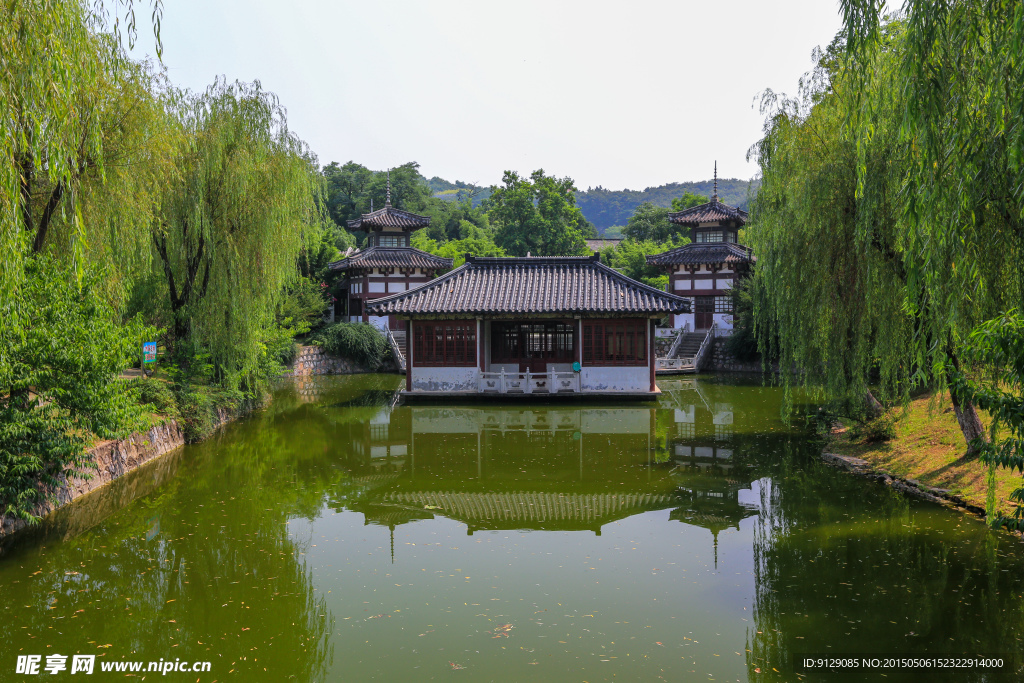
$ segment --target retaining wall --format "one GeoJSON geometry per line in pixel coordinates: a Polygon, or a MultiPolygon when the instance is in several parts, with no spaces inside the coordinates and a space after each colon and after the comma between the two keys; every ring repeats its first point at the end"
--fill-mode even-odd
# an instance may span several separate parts
{"type": "MultiPolygon", "coordinates": [[[[285,373],[284,377],[296,377],[314,375],[352,374],[373,372],[373,371],[349,359],[333,357],[326,354],[320,346],[311,345],[300,347],[291,369],[285,373]]],[[[381,368],[381,372],[394,371],[393,367],[381,368]]]]}

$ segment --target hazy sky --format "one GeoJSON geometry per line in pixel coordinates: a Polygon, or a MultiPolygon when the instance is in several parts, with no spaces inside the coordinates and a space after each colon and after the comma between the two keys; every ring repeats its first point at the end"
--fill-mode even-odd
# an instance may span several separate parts
{"type": "MultiPolygon", "coordinates": [[[[837,0],[755,0],[619,2],[557,0],[505,2],[442,0],[335,1],[167,0],[163,18],[164,62],[173,83],[201,91],[219,74],[231,80],[258,80],[287,107],[290,127],[313,148],[322,164],[355,160],[376,170],[417,160],[424,175],[486,184],[498,183],[505,168],[527,173],[538,168],[575,179],[578,188],[640,189],[669,182],[707,179],[717,158],[720,176],[749,178],[757,171],[745,154],[760,134],[763,117],[752,103],[763,88],[793,93],[800,76],[811,68],[811,49],[828,44],[840,26],[837,0]]],[[[152,52],[152,38],[142,34],[135,53],[152,52]]],[[[139,25],[149,17],[142,4],[139,25]]]]}

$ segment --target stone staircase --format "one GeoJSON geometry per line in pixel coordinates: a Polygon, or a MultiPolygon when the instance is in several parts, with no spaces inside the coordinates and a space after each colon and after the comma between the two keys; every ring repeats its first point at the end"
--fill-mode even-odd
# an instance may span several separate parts
{"type": "Polygon", "coordinates": [[[667,374],[694,373],[698,371],[698,366],[704,358],[697,358],[703,344],[708,337],[708,332],[704,331],[696,332],[679,332],[681,336],[677,337],[664,356],[657,356],[656,373],[667,374]]]}
{"type": "Polygon", "coordinates": [[[678,358],[694,358],[706,336],[706,332],[700,332],[689,332],[683,333],[683,337],[678,346],[676,352],[673,357],[678,358]]]}
{"type": "Polygon", "coordinates": [[[407,364],[408,350],[406,330],[402,329],[397,330],[391,330],[387,337],[392,349],[392,353],[401,373],[405,373],[407,364]]]}

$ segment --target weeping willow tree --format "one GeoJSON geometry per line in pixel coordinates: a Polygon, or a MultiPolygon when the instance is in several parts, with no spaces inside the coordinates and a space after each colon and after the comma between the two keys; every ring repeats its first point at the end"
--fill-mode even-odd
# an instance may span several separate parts
{"type": "MultiPolygon", "coordinates": [[[[844,1],[846,31],[820,58],[817,70],[802,83],[802,97],[795,101],[766,99],[771,106],[763,140],[755,147],[765,178],[755,209],[750,239],[759,253],[760,331],[778,331],[782,361],[805,371],[807,380],[820,380],[828,394],[854,400],[874,380],[892,397],[904,399],[915,385],[946,386],[946,367],[958,367],[963,341],[977,324],[1022,300],[1022,177],[1020,172],[1024,124],[1024,83],[1019,54],[1024,23],[1019,2],[908,2],[900,14],[884,18],[882,3],[844,1]]],[[[973,405],[953,394],[953,404],[966,441],[970,444],[984,432],[973,405]]]]}
{"type": "MultiPolygon", "coordinates": [[[[861,83],[861,99],[851,111],[850,123],[863,157],[875,138],[874,114],[879,108],[892,107],[899,118],[898,145],[911,150],[894,206],[906,226],[907,308],[918,324],[913,346],[920,363],[930,362],[940,380],[945,381],[945,367],[960,370],[959,350],[974,326],[1024,301],[1024,91],[1024,5],[1014,0],[907,0],[892,20],[884,15],[886,4],[875,0],[842,0],[851,78],[861,83]],[[903,29],[902,40],[890,59],[897,87],[879,87],[879,70],[874,66],[889,49],[885,34],[887,22],[897,21],[903,29]]],[[[979,438],[984,430],[969,404],[962,405],[955,391],[953,397],[959,423],[968,441],[979,438]]],[[[862,161],[856,170],[862,188],[871,171],[862,161]]]]}
{"type": "Polygon", "coordinates": [[[297,260],[309,228],[322,220],[317,199],[322,189],[315,160],[304,144],[288,129],[284,111],[275,96],[255,84],[217,82],[202,94],[174,93],[168,102],[179,127],[179,145],[174,154],[175,177],[163,194],[151,237],[158,266],[166,282],[176,344],[209,354],[221,380],[233,388],[253,379],[266,349],[264,343],[273,323],[275,308],[285,288],[297,275],[297,260]]]}
{"type": "MultiPolygon", "coordinates": [[[[746,235],[759,259],[751,291],[755,301],[755,326],[764,357],[778,356],[783,367],[799,370],[796,375],[783,374],[786,384],[801,380],[854,415],[863,415],[869,384],[875,381],[886,395],[897,395],[906,388],[914,364],[907,352],[915,333],[914,319],[906,310],[905,240],[892,201],[905,155],[896,143],[897,122],[892,107],[875,112],[876,134],[870,149],[860,152],[855,135],[844,124],[856,97],[856,86],[842,70],[842,44],[838,41],[817,54],[816,69],[801,81],[799,97],[787,98],[768,91],[761,102],[766,114],[765,135],[753,149],[764,176],[746,235]],[[858,163],[867,166],[862,191],[857,193],[858,163]]],[[[891,75],[883,57],[879,59],[879,68],[891,75]]]]}
{"type": "MultiPolygon", "coordinates": [[[[10,296],[23,278],[25,259],[44,249],[54,223],[63,221],[68,229],[63,241],[81,275],[86,259],[90,233],[77,199],[84,179],[103,179],[106,166],[105,144],[114,128],[125,123],[112,111],[118,108],[118,91],[129,79],[139,79],[121,53],[122,18],[116,11],[123,9],[129,44],[134,42],[136,32],[133,2],[113,2],[113,27],[109,23],[101,2],[93,5],[82,0],[5,2],[3,19],[0,23],[0,295],[10,296]],[[103,28],[113,28],[113,34],[102,33],[103,28]]],[[[161,3],[156,0],[152,18],[158,46],[161,3]]]]}

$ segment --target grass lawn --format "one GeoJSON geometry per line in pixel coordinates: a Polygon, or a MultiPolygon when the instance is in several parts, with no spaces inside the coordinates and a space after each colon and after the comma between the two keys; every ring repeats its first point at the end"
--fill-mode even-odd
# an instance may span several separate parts
{"type": "MultiPolygon", "coordinates": [[[[985,509],[988,489],[986,465],[977,460],[964,460],[965,444],[947,393],[920,396],[912,401],[904,414],[898,409],[897,437],[891,441],[870,443],[852,437],[848,429],[835,432],[826,450],[834,453],[859,457],[868,461],[875,469],[903,479],[911,479],[935,488],[946,489],[974,505],[985,509]]],[[[997,510],[1005,514],[1012,512],[1013,504],[1008,501],[1009,492],[1021,485],[1021,474],[998,468],[996,472],[996,490],[997,510]]],[[[980,417],[987,428],[989,421],[983,413],[980,417]]]]}

